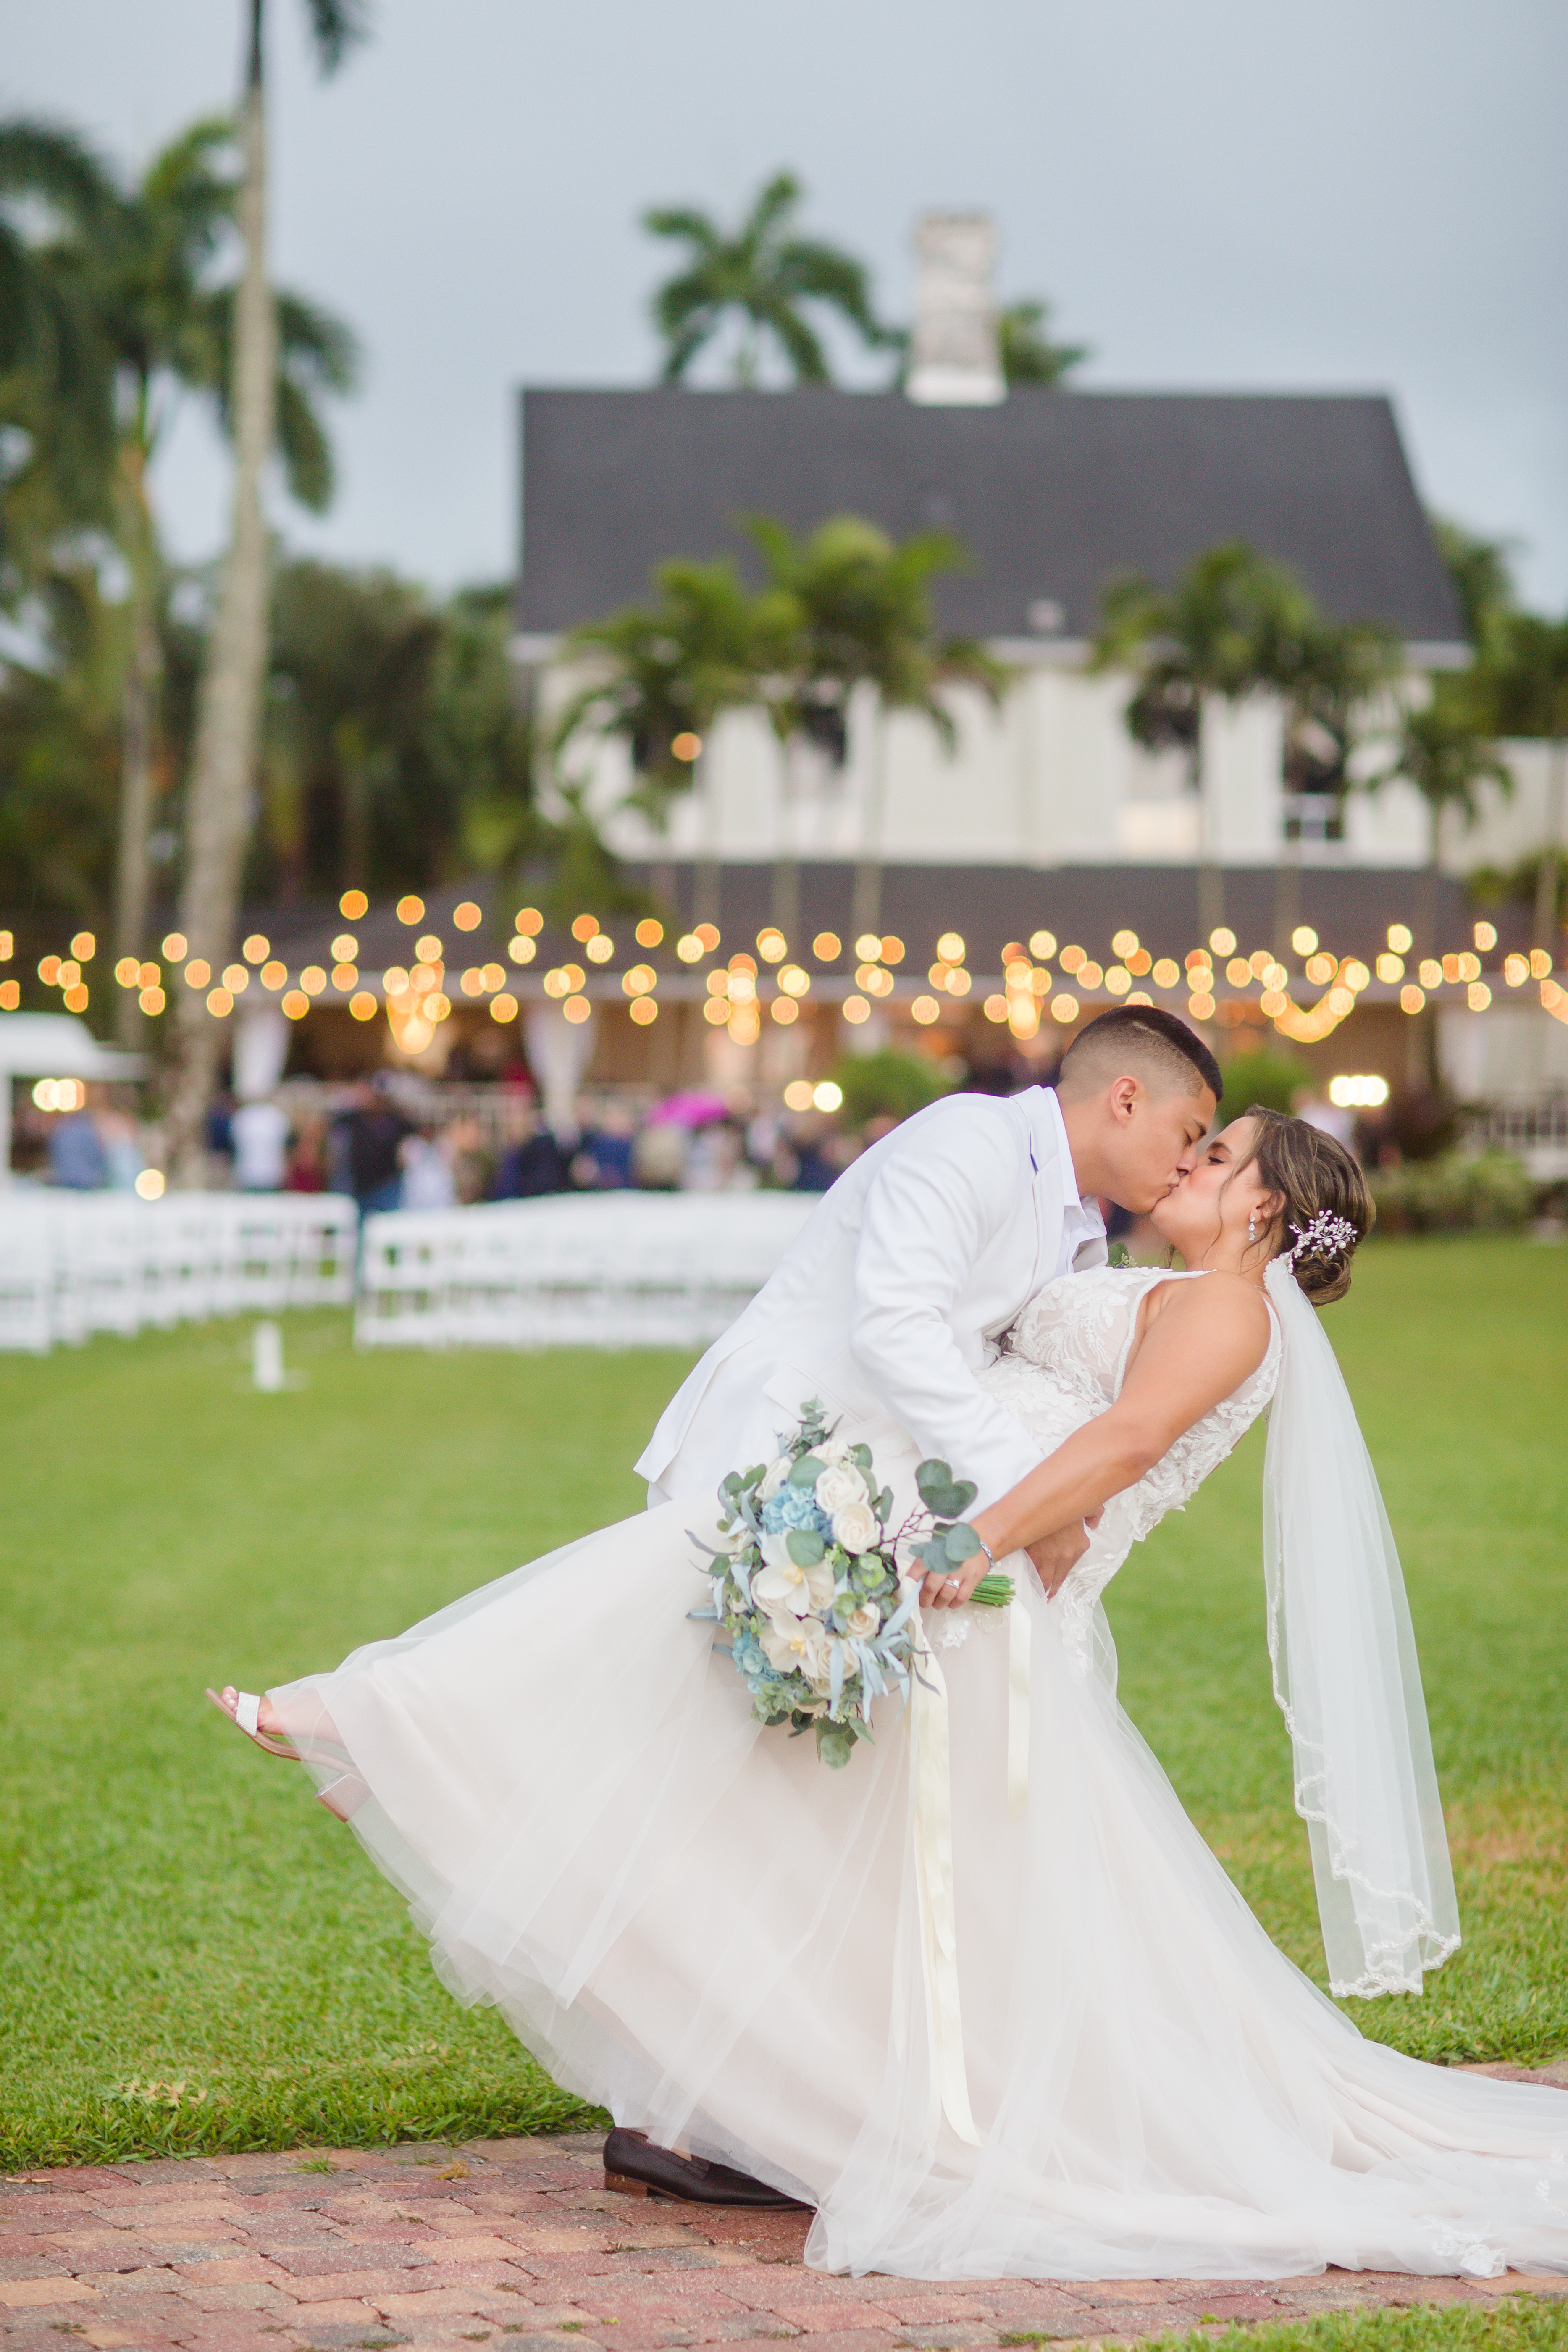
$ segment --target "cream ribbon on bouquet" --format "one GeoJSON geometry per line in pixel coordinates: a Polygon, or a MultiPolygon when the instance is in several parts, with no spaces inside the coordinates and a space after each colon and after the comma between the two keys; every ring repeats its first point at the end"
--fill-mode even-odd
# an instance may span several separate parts
{"type": "MultiPolygon", "coordinates": [[[[915,1774],[914,1841],[922,1958],[935,2083],[942,2113],[958,2138],[972,2147],[983,2144],[972,2116],[966,2074],[957,1963],[949,1705],[945,1681],[921,1620],[919,1647],[913,1660],[911,1710],[915,1774]]],[[[1009,1817],[1017,1818],[1027,1800],[1030,1621],[1015,1578],[1016,1598],[1009,1605],[1007,1771],[1009,1817]]]]}

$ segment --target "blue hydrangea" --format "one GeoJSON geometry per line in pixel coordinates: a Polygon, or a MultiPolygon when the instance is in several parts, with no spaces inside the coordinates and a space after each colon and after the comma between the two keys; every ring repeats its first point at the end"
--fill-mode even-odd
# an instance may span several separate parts
{"type": "Polygon", "coordinates": [[[817,1507],[813,1488],[785,1484],[761,1507],[761,1524],[766,1533],[778,1533],[797,1529],[815,1529],[826,1535],[830,1532],[830,1522],[817,1507]]]}
{"type": "Polygon", "coordinates": [[[769,1662],[754,1635],[745,1631],[733,1636],[732,1650],[738,1670],[748,1678],[766,1676],[770,1671],[769,1662]]]}

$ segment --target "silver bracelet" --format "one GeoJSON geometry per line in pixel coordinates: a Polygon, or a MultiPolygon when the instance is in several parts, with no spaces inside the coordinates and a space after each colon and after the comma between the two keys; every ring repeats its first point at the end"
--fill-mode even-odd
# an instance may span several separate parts
{"type": "Polygon", "coordinates": [[[984,1539],[979,1537],[977,1531],[971,1527],[970,1532],[974,1535],[976,1542],[985,1558],[992,1571],[995,1571],[995,1562],[994,1554],[984,1539]]]}

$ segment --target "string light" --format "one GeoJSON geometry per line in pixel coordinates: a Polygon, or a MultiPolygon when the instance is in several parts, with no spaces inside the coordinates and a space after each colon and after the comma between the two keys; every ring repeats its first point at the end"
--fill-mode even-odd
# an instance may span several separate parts
{"type": "Polygon", "coordinates": [[[651,949],[660,945],[664,936],[664,927],[660,921],[653,918],[645,918],[637,923],[635,932],[636,942],[646,949],[651,949]]]}
{"type": "Polygon", "coordinates": [[[482,920],[482,911],[475,902],[462,902],[453,910],[453,920],[456,927],[466,932],[477,929],[482,920]]]}
{"type": "Polygon", "coordinates": [[[368,898],[362,890],[351,889],[343,893],[340,900],[340,912],[347,920],[355,921],[362,919],[368,910],[368,898]]]}
{"type": "Polygon", "coordinates": [[[812,952],[821,962],[832,962],[837,961],[842,952],[842,943],[837,934],[825,930],[816,935],[812,943],[812,952]]]}
{"type": "Polygon", "coordinates": [[[425,903],[419,897],[411,895],[401,898],[397,903],[395,911],[398,920],[405,926],[412,927],[424,919],[425,903]]]}

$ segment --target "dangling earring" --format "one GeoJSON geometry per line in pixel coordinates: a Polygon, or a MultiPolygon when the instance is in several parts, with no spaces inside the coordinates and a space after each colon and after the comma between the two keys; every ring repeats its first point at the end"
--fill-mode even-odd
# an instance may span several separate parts
{"type": "Polygon", "coordinates": [[[1249,1213],[1247,1231],[1247,1237],[1249,1244],[1255,1243],[1257,1229],[1257,1215],[1255,1211],[1249,1213]]]}

